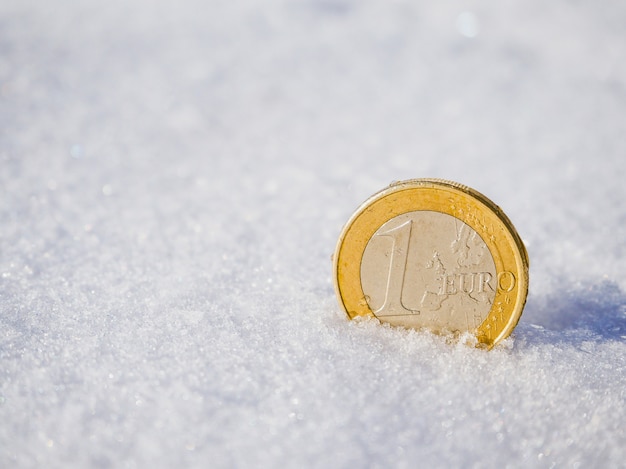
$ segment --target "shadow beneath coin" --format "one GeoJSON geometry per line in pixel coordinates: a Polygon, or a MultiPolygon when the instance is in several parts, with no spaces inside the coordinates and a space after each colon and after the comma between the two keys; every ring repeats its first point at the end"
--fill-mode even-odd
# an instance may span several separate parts
{"type": "Polygon", "coordinates": [[[520,322],[521,330],[515,335],[530,342],[551,343],[566,342],[574,345],[584,341],[606,342],[611,341],[626,341],[626,295],[617,284],[607,281],[602,281],[584,288],[572,286],[561,288],[559,294],[536,298],[529,298],[528,304],[520,322]]]}

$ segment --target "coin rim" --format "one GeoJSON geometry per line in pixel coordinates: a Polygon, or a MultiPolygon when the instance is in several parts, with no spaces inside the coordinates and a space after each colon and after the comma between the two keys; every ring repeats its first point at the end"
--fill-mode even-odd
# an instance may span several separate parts
{"type": "MultiPolygon", "coordinates": [[[[529,282],[529,261],[526,249],[519,235],[510,220],[497,205],[484,195],[476,190],[452,181],[430,178],[406,180],[394,183],[373,195],[358,207],[343,228],[339,237],[333,257],[333,281],[339,304],[350,318],[361,316],[375,316],[367,304],[362,289],[360,277],[360,265],[364,249],[374,232],[388,220],[403,213],[419,210],[431,210],[451,215],[464,222],[474,229],[488,246],[496,264],[496,271],[498,275],[504,270],[503,266],[510,268],[512,263],[516,267],[512,271],[516,276],[517,280],[514,290],[514,302],[509,295],[498,290],[489,313],[484,321],[474,332],[477,338],[477,346],[491,348],[509,335],[518,323],[526,301],[529,282]],[[442,191],[448,203],[443,203],[440,199],[435,202],[431,201],[436,207],[419,207],[413,210],[409,209],[398,211],[398,206],[406,207],[411,205],[406,198],[391,204],[394,195],[404,191],[421,191],[430,189],[442,191]],[[358,226],[361,231],[366,231],[353,245],[347,257],[358,258],[358,273],[350,275],[346,278],[342,275],[344,270],[357,269],[346,265],[343,269],[340,263],[345,256],[345,242],[355,225],[365,225],[365,230],[358,226]],[[500,225],[504,239],[495,232],[494,222],[500,225]],[[471,207],[458,207],[460,201],[471,207]],[[346,290],[352,298],[346,302],[346,290]],[[360,222],[362,216],[370,217],[360,222]],[[482,215],[482,223],[477,215],[482,215]],[[352,288],[344,288],[347,283],[352,288]],[[386,213],[378,214],[382,209],[386,213]],[[353,252],[361,247],[360,252],[353,252]]],[[[427,203],[419,198],[419,204],[427,203]]],[[[409,200],[412,194],[408,194],[409,200]]]]}

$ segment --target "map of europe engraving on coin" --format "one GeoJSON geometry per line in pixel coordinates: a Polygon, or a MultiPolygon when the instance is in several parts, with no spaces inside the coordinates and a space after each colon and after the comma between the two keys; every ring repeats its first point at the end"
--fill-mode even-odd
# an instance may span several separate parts
{"type": "Polygon", "coordinates": [[[335,285],[340,304],[351,318],[359,316],[374,316],[393,325],[417,329],[426,328],[439,333],[474,333],[479,346],[490,348],[509,334],[518,322],[525,302],[528,286],[528,256],[522,242],[510,221],[495,204],[478,192],[454,182],[430,179],[421,179],[396,183],[371,197],[355,213],[343,229],[333,258],[335,285]]]}

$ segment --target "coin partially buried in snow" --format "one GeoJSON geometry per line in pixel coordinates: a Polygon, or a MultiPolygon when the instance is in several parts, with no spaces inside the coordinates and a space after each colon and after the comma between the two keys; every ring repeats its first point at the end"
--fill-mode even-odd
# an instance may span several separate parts
{"type": "Polygon", "coordinates": [[[358,208],[342,230],[333,258],[335,287],[340,303],[350,318],[372,316],[394,325],[418,329],[426,328],[438,333],[473,333],[476,337],[478,346],[489,348],[508,336],[519,321],[527,297],[529,260],[525,247],[511,222],[496,204],[475,190],[453,182],[434,179],[418,179],[395,183],[374,195],[358,208]]]}

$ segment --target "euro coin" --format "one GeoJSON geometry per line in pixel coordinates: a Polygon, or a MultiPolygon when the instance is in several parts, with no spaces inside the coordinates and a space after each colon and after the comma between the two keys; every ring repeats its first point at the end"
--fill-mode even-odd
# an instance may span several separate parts
{"type": "Polygon", "coordinates": [[[436,333],[458,335],[469,333],[475,335],[477,347],[491,348],[510,334],[519,321],[527,297],[529,261],[523,242],[511,222],[498,206],[479,192],[457,183],[435,179],[417,179],[395,183],[372,196],[356,210],[342,230],[333,257],[334,283],[340,305],[350,318],[373,316],[391,325],[417,329],[428,329],[436,333]]]}

